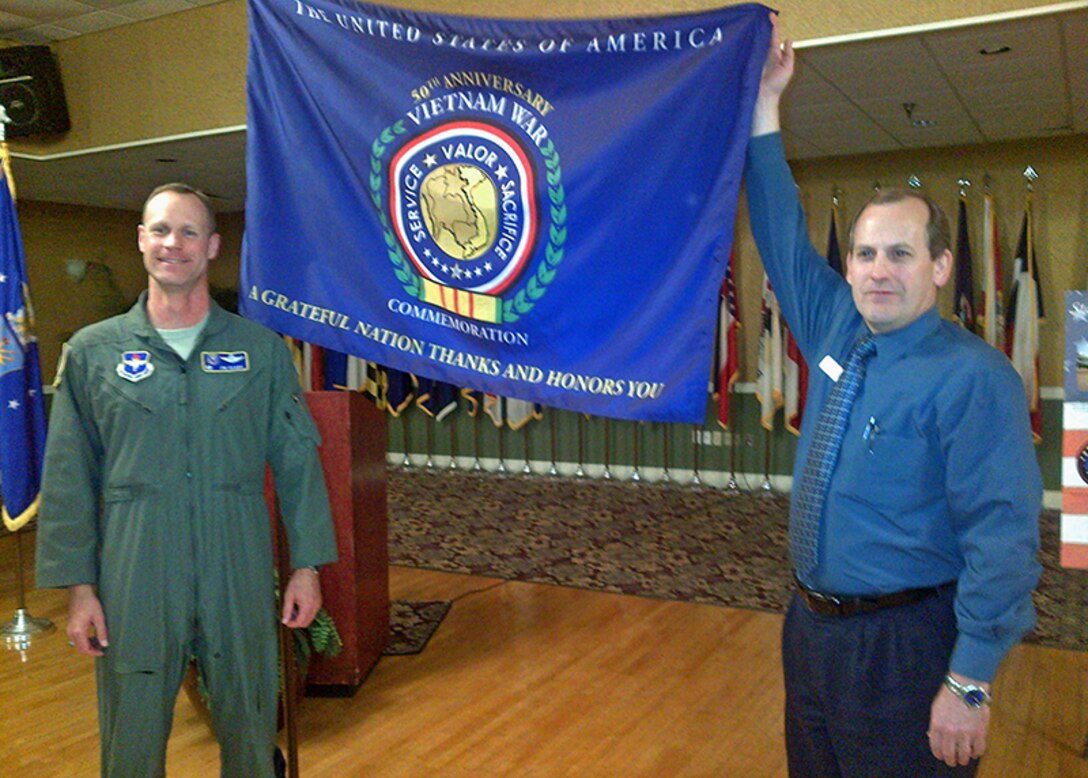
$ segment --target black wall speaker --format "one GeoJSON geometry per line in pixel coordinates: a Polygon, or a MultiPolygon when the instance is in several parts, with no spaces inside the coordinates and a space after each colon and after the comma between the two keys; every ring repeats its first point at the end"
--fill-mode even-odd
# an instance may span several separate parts
{"type": "Polygon", "coordinates": [[[58,69],[51,50],[46,46],[20,46],[0,49],[0,103],[5,109],[10,122],[6,126],[7,139],[34,135],[62,133],[70,129],[69,116],[58,69]]]}

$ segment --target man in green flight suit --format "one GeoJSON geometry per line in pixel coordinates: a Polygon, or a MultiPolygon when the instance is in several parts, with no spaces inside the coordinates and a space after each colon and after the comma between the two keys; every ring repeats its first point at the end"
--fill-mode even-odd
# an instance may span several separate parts
{"type": "Polygon", "coordinates": [[[153,191],[145,204],[137,239],[150,284],[130,312],[82,329],[66,344],[58,369],[47,446],[38,536],[37,585],[69,589],[68,637],[78,653],[96,657],[103,776],[162,776],[175,699],[188,662],[195,657],[209,690],[223,776],[272,776],[278,682],[272,543],[264,492],[265,463],[271,466],[288,536],[293,571],[284,593],[281,621],[291,628],[307,627],[322,604],[316,566],[334,561],[337,551],[318,451],[318,434],[304,403],[288,349],[274,333],[223,310],[209,296],[207,269],[221,246],[213,210],[204,194],[182,184],[168,184],[153,191]]]}

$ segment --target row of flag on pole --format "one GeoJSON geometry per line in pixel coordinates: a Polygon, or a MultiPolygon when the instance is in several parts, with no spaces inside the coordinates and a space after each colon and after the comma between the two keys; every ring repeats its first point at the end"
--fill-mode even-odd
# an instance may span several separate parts
{"type": "MultiPolygon", "coordinates": [[[[958,226],[955,261],[954,316],[961,324],[1007,354],[1023,380],[1031,416],[1031,425],[1036,443],[1042,440],[1042,412],[1039,375],[1039,328],[1044,316],[1038,264],[1035,259],[1034,238],[1033,194],[1028,191],[1009,293],[1005,297],[994,201],[988,191],[983,202],[983,278],[977,306],[973,275],[973,260],[968,229],[966,196],[961,192],[958,209],[958,226]]],[[[795,435],[800,435],[809,370],[782,316],[773,289],[764,274],[757,361],[756,396],[759,403],[761,426],[772,431],[779,410],[783,410],[783,426],[795,435]]],[[[733,255],[731,255],[721,290],[715,354],[710,388],[717,400],[719,425],[730,427],[730,395],[739,375],[738,335],[740,324],[733,255]]],[[[832,205],[826,255],[830,265],[841,274],[845,273],[838,235],[836,204],[832,205]]]]}
{"type": "MultiPolygon", "coordinates": [[[[0,492],[3,520],[9,531],[17,531],[37,514],[45,432],[40,363],[7,146],[0,143],[0,412],[0,492]]],[[[1045,318],[1034,239],[1033,192],[1028,191],[1009,292],[1003,295],[1003,277],[993,197],[987,192],[983,199],[982,284],[976,300],[966,198],[961,194],[958,207],[954,315],[961,324],[1007,354],[1023,380],[1036,442],[1041,441],[1042,423],[1039,372],[1039,327],[1045,318]]],[[[518,429],[542,417],[540,404],[477,391],[427,379],[344,354],[290,339],[305,389],[345,389],[365,392],[395,418],[414,406],[440,422],[463,403],[469,415],[486,414],[496,426],[518,429]]],[[[773,289],[764,275],[756,387],[762,427],[773,429],[777,412],[784,408],[784,425],[791,433],[800,434],[809,371],[780,313],[773,289]]],[[[739,309],[732,254],[721,286],[718,323],[710,390],[716,398],[719,424],[730,426],[730,398],[739,374],[739,309]]],[[[834,206],[832,207],[827,248],[828,263],[841,273],[843,268],[834,206]]]]}
{"type": "Polygon", "coordinates": [[[306,391],[335,390],[359,391],[370,397],[378,407],[397,419],[414,408],[441,422],[461,406],[471,416],[486,415],[496,427],[506,427],[517,430],[542,417],[542,409],[539,404],[455,386],[438,380],[421,377],[367,360],[287,337],[303,387],[306,391]]]}
{"type": "Polygon", "coordinates": [[[976,309],[973,276],[973,257],[969,235],[966,193],[961,190],[958,206],[954,317],[967,329],[977,334],[994,347],[1005,352],[1022,379],[1029,408],[1033,437],[1038,444],[1042,439],[1042,410],[1039,374],[1039,329],[1044,320],[1044,310],[1034,238],[1034,194],[1029,188],[1016,250],[1010,288],[1007,298],[1003,293],[1003,277],[993,198],[989,192],[985,193],[983,203],[983,284],[976,309]]]}

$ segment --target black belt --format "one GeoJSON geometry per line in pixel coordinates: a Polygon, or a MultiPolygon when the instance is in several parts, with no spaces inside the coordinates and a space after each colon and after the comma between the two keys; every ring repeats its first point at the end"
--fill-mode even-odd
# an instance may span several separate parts
{"type": "Polygon", "coordinates": [[[810,611],[819,615],[836,616],[851,616],[859,614],[870,613],[887,608],[919,602],[941,594],[955,585],[955,580],[937,586],[914,588],[882,595],[866,596],[839,596],[820,593],[807,588],[795,578],[799,594],[810,611]]]}

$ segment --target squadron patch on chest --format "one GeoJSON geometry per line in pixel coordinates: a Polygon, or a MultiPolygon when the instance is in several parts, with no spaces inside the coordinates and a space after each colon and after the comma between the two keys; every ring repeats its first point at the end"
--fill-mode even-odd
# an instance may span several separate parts
{"type": "Polygon", "coordinates": [[[225,373],[244,372],[249,370],[249,364],[248,353],[244,351],[226,352],[215,352],[203,351],[201,355],[201,366],[204,372],[213,373],[225,373]]]}
{"type": "Polygon", "coordinates": [[[127,351],[122,353],[121,361],[116,367],[117,374],[122,378],[133,383],[141,381],[151,376],[155,369],[150,360],[149,351],[127,351]]]}

